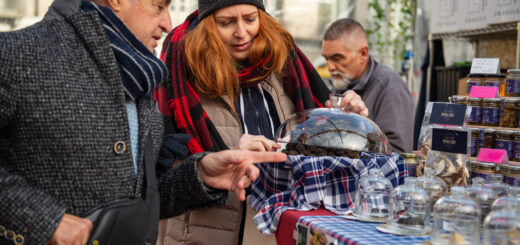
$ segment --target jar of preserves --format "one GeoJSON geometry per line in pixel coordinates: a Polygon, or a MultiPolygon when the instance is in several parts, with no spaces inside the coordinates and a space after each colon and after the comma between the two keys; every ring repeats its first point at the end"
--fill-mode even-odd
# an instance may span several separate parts
{"type": "Polygon", "coordinates": [[[520,131],[515,131],[514,136],[514,141],[513,143],[514,147],[513,159],[509,159],[515,161],[520,161],[520,131]]]}
{"type": "Polygon", "coordinates": [[[483,85],[486,86],[497,87],[498,89],[499,95],[500,97],[504,97],[505,93],[505,86],[506,88],[505,79],[505,75],[499,74],[489,74],[487,75],[486,75],[483,85]]]}
{"type": "Polygon", "coordinates": [[[501,113],[499,121],[499,126],[504,127],[508,127],[513,128],[517,127],[517,119],[518,107],[517,105],[518,99],[514,98],[504,98],[502,102],[501,109],[501,113]]]}
{"type": "Polygon", "coordinates": [[[468,79],[466,83],[466,95],[469,95],[473,86],[481,86],[483,85],[483,81],[485,78],[485,74],[469,74],[467,75],[468,79]]]}
{"type": "Polygon", "coordinates": [[[498,126],[499,124],[500,114],[501,100],[498,98],[485,98],[484,100],[483,98],[482,113],[482,125],[487,126],[498,126]]]}
{"type": "Polygon", "coordinates": [[[486,128],[484,131],[484,136],[483,145],[481,142],[481,148],[487,148],[491,149],[495,148],[496,142],[496,129],[490,128],[486,128]]]}
{"type": "Polygon", "coordinates": [[[466,96],[461,96],[455,95],[451,97],[450,101],[451,103],[462,104],[467,104],[468,100],[468,97],[466,96]]]}
{"type": "Polygon", "coordinates": [[[408,172],[408,176],[415,177],[417,176],[417,167],[419,163],[420,159],[419,160],[419,155],[411,153],[401,153],[400,155],[402,156],[404,160],[407,167],[408,172]]]}
{"type": "Polygon", "coordinates": [[[477,161],[467,161],[467,166],[469,174],[469,181],[474,180],[472,179],[476,177],[480,177],[482,178],[487,182],[492,174],[496,174],[497,172],[497,165],[494,163],[483,162],[477,161]]]}
{"type": "MultiPolygon", "coordinates": [[[[470,156],[475,157],[476,157],[478,153],[480,148],[479,144],[480,132],[481,130],[478,128],[468,128],[471,132],[470,152],[470,156]]],[[[520,148],[520,145],[519,146],[520,148]]],[[[519,153],[520,155],[520,152],[519,153]]]]}
{"type": "Polygon", "coordinates": [[[496,133],[497,137],[496,135],[495,149],[501,149],[506,150],[508,157],[508,159],[513,159],[514,149],[514,132],[516,131],[510,130],[497,130],[496,133]]]}
{"type": "Polygon", "coordinates": [[[519,97],[520,95],[520,69],[510,69],[507,71],[508,73],[506,80],[506,91],[505,95],[509,97],[519,97]]]}
{"type": "Polygon", "coordinates": [[[504,168],[504,171],[501,171],[501,172],[503,176],[503,182],[512,186],[520,186],[520,165],[510,164],[502,164],[500,169],[504,168]]]}
{"type": "Polygon", "coordinates": [[[470,116],[468,120],[468,124],[473,125],[481,125],[482,121],[482,100],[481,98],[477,98],[469,97],[468,100],[468,105],[471,106],[471,112],[470,116]]]}

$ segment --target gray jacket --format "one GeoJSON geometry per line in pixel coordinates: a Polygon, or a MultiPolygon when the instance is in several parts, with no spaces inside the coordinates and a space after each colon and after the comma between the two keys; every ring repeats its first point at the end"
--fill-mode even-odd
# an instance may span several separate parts
{"type": "Polygon", "coordinates": [[[370,65],[353,88],[354,91],[359,94],[369,110],[369,118],[375,122],[387,136],[392,147],[393,151],[401,153],[406,152],[411,152],[413,147],[413,126],[414,102],[406,85],[397,73],[388,67],[382,64],[377,62],[370,57],[370,65]]]}
{"type": "MultiPolygon", "coordinates": [[[[6,229],[10,238],[23,239],[26,244],[47,244],[64,214],[81,215],[91,208],[114,199],[135,198],[143,195],[144,178],[143,153],[147,136],[152,133],[154,154],[157,156],[162,138],[162,119],[152,95],[144,96],[136,102],[139,119],[140,157],[137,176],[134,171],[125,103],[125,95],[115,58],[106,34],[96,13],[79,11],[79,0],[56,0],[46,19],[23,30],[0,34],[0,228],[6,229]]],[[[203,155],[199,154],[191,157],[178,167],[161,176],[158,181],[161,203],[161,217],[164,218],[183,213],[189,209],[206,207],[224,203],[228,192],[205,189],[198,177],[194,163],[203,155]]],[[[9,243],[5,236],[0,236],[0,244],[9,243]]]]}

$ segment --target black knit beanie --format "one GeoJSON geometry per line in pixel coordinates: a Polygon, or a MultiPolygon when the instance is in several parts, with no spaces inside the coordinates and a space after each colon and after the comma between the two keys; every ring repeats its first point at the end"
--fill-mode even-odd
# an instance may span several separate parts
{"type": "Polygon", "coordinates": [[[265,6],[264,8],[263,0],[198,0],[199,13],[198,17],[200,21],[201,20],[212,13],[221,8],[233,5],[240,4],[250,4],[255,6],[261,9],[261,10],[265,11],[265,6]]]}

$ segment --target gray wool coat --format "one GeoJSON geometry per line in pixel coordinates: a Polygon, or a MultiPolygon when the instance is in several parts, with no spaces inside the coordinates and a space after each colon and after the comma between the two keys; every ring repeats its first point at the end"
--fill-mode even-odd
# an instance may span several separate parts
{"type": "MultiPolygon", "coordinates": [[[[154,143],[153,150],[157,157],[163,132],[162,119],[152,95],[146,95],[137,101],[139,121],[140,157],[137,177],[134,171],[125,103],[125,96],[115,58],[106,34],[96,13],[79,11],[80,0],[56,0],[44,20],[23,30],[0,34],[0,229],[5,229],[10,238],[23,239],[26,244],[47,244],[65,212],[79,216],[92,208],[110,200],[141,197],[144,189],[143,152],[145,139],[152,133],[154,143]]],[[[187,210],[224,204],[228,192],[206,189],[198,178],[195,163],[203,154],[192,156],[178,167],[169,171],[158,179],[162,218],[180,214],[187,210]]],[[[0,244],[11,244],[5,236],[0,236],[0,244]]]]}

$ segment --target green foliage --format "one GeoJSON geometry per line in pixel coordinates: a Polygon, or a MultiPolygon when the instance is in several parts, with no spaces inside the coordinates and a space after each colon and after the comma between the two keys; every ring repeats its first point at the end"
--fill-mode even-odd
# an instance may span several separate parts
{"type": "Polygon", "coordinates": [[[369,10],[373,10],[373,15],[371,15],[371,20],[372,22],[366,30],[370,46],[376,49],[380,53],[382,54],[391,47],[394,47],[392,54],[394,58],[399,57],[403,61],[406,50],[406,45],[408,40],[411,36],[411,31],[413,27],[413,16],[416,0],[369,0],[368,5],[369,10]],[[382,34],[384,29],[387,33],[392,32],[397,33],[397,36],[391,41],[388,35],[382,34]],[[401,14],[397,24],[395,24],[391,21],[396,14],[401,14]]]}

